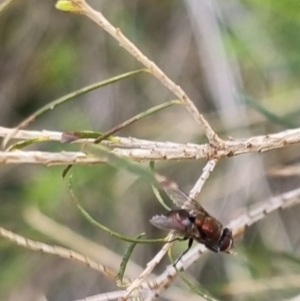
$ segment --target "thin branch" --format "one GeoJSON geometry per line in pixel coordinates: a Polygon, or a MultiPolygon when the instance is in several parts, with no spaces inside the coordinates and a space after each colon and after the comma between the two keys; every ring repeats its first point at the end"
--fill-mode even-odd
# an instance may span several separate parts
{"type": "Polygon", "coordinates": [[[46,244],[41,242],[31,240],[22,236],[0,227],[0,234],[3,238],[7,239],[16,244],[31,250],[36,251],[42,251],[40,252],[56,255],[60,257],[77,261],[86,265],[89,267],[99,271],[107,277],[111,279],[115,279],[117,273],[111,269],[85,256],[70,249],[64,248],[59,246],[51,245],[46,244]]]}
{"type": "Polygon", "coordinates": [[[112,292],[100,294],[82,299],[74,300],[75,301],[106,301],[119,299],[122,296],[123,292],[122,290],[118,291],[112,292]]]}
{"type": "Polygon", "coordinates": [[[207,180],[214,169],[217,163],[217,160],[210,160],[205,166],[201,175],[196,183],[190,192],[189,196],[193,199],[196,199],[197,197],[200,193],[206,181],[207,180]]]}
{"type": "MultiPolygon", "coordinates": [[[[113,270],[117,271],[122,258],[120,255],[98,242],[92,241],[83,236],[64,225],[57,222],[45,215],[35,207],[28,207],[24,212],[23,217],[27,224],[37,231],[57,242],[79,253],[83,254],[96,261],[101,261],[105,266],[109,265],[113,270]]],[[[126,272],[126,278],[133,278],[142,271],[142,267],[131,260],[129,267],[126,272]]]]}
{"type": "Polygon", "coordinates": [[[293,190],[271,198],[262,204],[258,206],[253,206],[247,213],[232,221],[226,226],[232,230],[234,236],[237,236],[244,232],[245,228],[250,226],[266,217],[266,215],[280,209],[284,209],[298,204],[300,203],[300,188],[293,190]]]}
{"type": "Polygon", "coordinates": [[[108,161],[104,158],[100,158],[88,156],[88,155],[82,152],[64,152],[56,153],[36,151],[23,151],[17,150],[10,152],[0,152],[0,164],[20,164],[24,163],[35,164],[40,164],[48,166],[52,165],[87,164],[100,164],[108,161]]]}
{"type": "Polygon", "coordinates": [[[96,23],[117,40],[122,47],[123,47],[133,56],[146,67],[147,67],[154,76],[165,86],[180,99],[185,106],[188,111],[197,123],[201,126],[205,133],[211,144],[218,146],[222,144],[222,141],[213,130],[209,124],[198,110],[194,104],[184,91],[177,85],[152,61],[147,58],[128,38],[124,36],[120,29],[113,26],[100,12],[95,10],[87,4],[85,0],[71,0],[75,8],[74,12],[80,13],[85,15],[96,23]]]}
{"type": "Polygon", "coordinates": [[[264,293],[267,291],[281,290],[279,289],[285,290],[293,288],[299,288],[300,278],[300,274],[285,275],[262,279],[261,278],[257,279],[249,279],[236,281],[228,284],[221,289],[220,293],[223,295],[230,295],[232,299],[233,295],[247,294],[259,294],[264,293]]]}
{"type": "MultiPolygon", "coordinates": [[[[101,142],[104,144],[114,148],[112,152],[118,155],[123,156],[138,161],[169,160],[181,160],[218,159],[226,157],[230,157],[246,153],[255,152],[262,152],[291,145],[300,143],[300,128],[299,128],[262,136],[255,136],[247,139],[225,140],[222,148],[217,150],[209,144],[198,145],[196,144],[183,144],[167,142],[161,142],[142,140],[131,138],[114,137],[113,142],[106,140],[101,142]]],[[[0,163],[13,164],[19,163],[54,164],[74,164],[99,163],[104,162],[107,160],[88,156],[81,152],[62,152],[58,153],[28,152],[15,151],[13,152],[4,152],[0,153],[0,163]]],[[[25,131],[23,130],[18,132],[15,138],[22,139],[30,139],[39,138],[44,140],[61,141],[62,133],[58,132],[44,131],[25,131]]],[[[4,137],[13,130],[4,127],[0,127],[0,136],[4,137]]],[[[96,139],[81,139],[74,142],[81,143],[94,142],[96,139]]]]}
{"type": "MultiPolygon", "coordinates": [[[[141,284],[145,279],[153,270],[155,267],[162,259],[171,247],[172,247],[173,243],[171,241],[170,243],[166,243],[163,247],[156,255],[147,265],[146,269],[130,284],[123,295],[121,300],[125,300],[129,298],[132,293],[136,290],[138,290],[141,284]]],[[[168,242],[169,241],[173,240],[175,236],[171,233],[169,236],[168,242]]]]}
{"type": "Polygon", "coordinates": [[[237,155],[254,152],[263,152],[300,143],[300,128],[299,128],[266,135],[256,136],[246,139],[236,139],[226,140],[221,148],[216,149],[216,148],[208,144],[199,145],[195,144],[186,144],[186,148],[174,149],[170,150],[156,149],[146,150],[148,149],[121,149],[117,151],[118,154],[124,156],[129,156],[138,160],[160,160],[199,159],[218,159],[235,156],[237,155]]]}
{"type": "MultiPolygon", "coordinates": [[[[111,147],[130,148],[135,148],[150,149],[154,148],[173,149],[186,149],[187,145],[191,148],[199,145],[189,143],[187,144],[183,144],[172,142],[164,142],[145,140],[146,139],[129,138],[117,136],[113,136],[113,140],[104,140],[100,142],[103,144],[111,147]]],[[[63,132],[43,130],[39,131],[35,130],[20,130],[14,135],[13,139],[24,140],[30,140],[39,139],[43,141],[53,141],[62,142],[63,132]]],[[[0,137],[5,137],[11,134],[15,129],[8,128],[0,126],[0,137]]],[[[87,139],[79,139],[72,141],[72,145],[74,143],[79,144],[94,143],[96,139],[94,138],[89,138],[87,139]]]]}

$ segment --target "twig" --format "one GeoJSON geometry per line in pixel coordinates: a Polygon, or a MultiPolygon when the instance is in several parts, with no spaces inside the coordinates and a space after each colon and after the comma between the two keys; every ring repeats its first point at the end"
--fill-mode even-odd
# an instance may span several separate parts
{"type": "MultiPolygon", "coordinates": [[[[156,255],[147,265],[146,269],[134,280],[126,290],[121,299],[122,300],[127,300],[132,293],[136,290],[138,289],[141,284],[145,279],[153,270],[155,267],[162,259],[171,247],[172,247],[173,243],[166,243],[160,251],[156,255]]],[[[175,236],[171,233],[169,236],[168,242],[169,241],[173,240],[175,236]]]]}
{"type": "Polygon", "coordinates": [[[48,166],[53,165],[83,164],[99,164],[108,161],[104,158],[100,158],[88,156],[88,155],[82,152],[64,152],[56,153],[36,151],[23,151],[17,150],[12,152],[0,152],[0,164],[18,164],[25,163],[36,164],[40,164],[48,166]]]}
{"type": "MultiPolygon", "coordinates": [[[[100,143],[113,147],[138,148],[143,148],[147,149],[152,148],[165,148],[170,149],[185,148],[187,145],[173,142],[161,142],[151,141],[143,139],[130,138],[115,136],[113,140],[105,140],[100,143]]],[[[36,130],[19,130],[13,137],[13,139],[24,140],[31,140],[39,138],[44,141],[54,141],[61,142],[62,140],[63,132],[43,130],[38,131],[36,130]]],[[[0,137],[6,137],[16,130],[0,126],[0,137]]],[[[90,138],[88,139],[78,139],[71,142],[73,143],[82,144],[95,142],[95,138],[90,138]]],[[[192,147],[194,144],[187,144],[192,147]]]]}
{"type": "MultiPolygon", "coordinates": [[[[57,242],[64,245],[68,248],[83,254],[96,261],[101,261],[105,265],[109,265],[113,270],[117,271],[122,258],[120,255],[101,244],[101,243],[92,241],[75,232],[66,226],[57,222],[45,215],[35,207],[28,207],[24,212],[23,217],[27,224],[37,231],[57,242]]],[[[126,272],[126,278],[133,278],[142,271],[142,267],[132,261],[131,261],[126,272]]]]}
{"type": "Polygon", "coordinates": [[[196,183],[190,192],[189,196],[195,200],[200,193],[203,187],[203,186],[210,175],[211,173],[214,169],[217,163],[217,160],[212,160],[208,162],[203,169],[203,171],[201,175],[196,183]]]}
{"type": "Polygon", "coordinates": [[[59,246],[51,245],[46,244],[41,242],[35,241],[29,239],[12,232],[1,227],[0,228],[0,236],[7,239],[16,244],[22,246],[31,250],[38,251],[45,253],[56,255],[60,257],[77,261],[103,273],[105,276],[111,279],[115,279],[117,273],[105,266],[85,256],[70,249],[64,248],[59,246]]]}
{"type": "Polygon", "coordinates": [[[266,291],[271,291],[283,289],[299,288],[300,278],[299,273],[298,275],[294,274],[295,275],[286,275],[263,279],[251,279],[236,281],[228,284],[221,289],[220,293],[223,295],[228,295],[232,296],[242,294],[256,294],[263,293],[266,291]]]}
{"type": "Polygon", "coordinates": [[[104,301],[115,300],[121,297],[123,293],[123,291],[121,290],[119,291],[112,292],[100,294],[82,299],[74,300],[75,301],[104,301]]]}
{"type": "MultiPolygon", "coordinates": [[[[256,136],[246,139],[228,140],[224,141],[223,147],[217,150],[209,144],[198,145],[196,144],[183,144],[167,142],[161,142],[142,140],[131,138],[114,137],[114,142],[110,141],[102,141],[103,144],[114,147],[113,151],[115,154],[130,158],[137,161],[170,160],[179,160],[220,159],[226,157],[230,157],[246,153],[255,152],[263,152],[278,148],[286,147],[286,146],[300,143],[300,128],[299,128],[262,136],[256,136]]],[[[100,163],[106,161],[98,158],[92,158],[81,152],[72,152],[50,153],[36,152],[26,154],[23,152],[16,153],[16,152],[4,152],[0,153],[0,163],[27,163],[50,164],[75,164],[100,163]],[[31,157],[36,155],[41,158],[41,161],[31,157]],[[46,162],[48,154],[50,162],[46,162]],[[58,161],[54,160],[58,155],[58,161]]],[[[15,138],[20,139],[26,139],[43,138],[44,140],[61,141],[62,133],[58,132],[44,131],[25,131],[23,130],[18,132],[15,138]]],[[[3,127],[0,127],[0,137],[3,137],[14,130],[3,127]]],[[[79,143],[94,142],[96,139],[82,139],[74,142],[79,143]]]]}
{"type": "Polygon", "coordinates": [[[249,209],[247,213],[232,221],[226,226],[232,230],[234,236],[240,235],[244,231],[245,227],[248,227],[260,220],[264,218],[266,215],[271,213],[279,209],[284,209],[288,207],[293,206],[300,203],[300,188],[293,190],[271,198],[259,206],[255,206],[249,209]]]}
{"type": "Polygon", "coordinates": [[[286,147],[286,146],[300,143],[300,128],[299,128],[266,135],[256,136],[246,139],[233,139],[224,141],[223,146],[218,149],[208,144],[199,145],[195,144],[186,144],[185,147],[181,147],[178,149],[156,149],[154,148],[150,150],[144,149],[120,149],[116,151],[119,155],[132,157],[136,160],[156,160],[201,159],[219,159],[252,152],[263,152],[279,148],[286,147]]]}
{"type": "Polygon", "coordinates": [[[194,119],[202,128],[204,131],[211,144],[219,147],[222,143],[222,141],[213,130],[209,124],[198,110],[194,104],[183,90],[170,79],[155,63],[150,60],[123,34],[119,28],[115,28],[100,12],[95,10],[87,4],[85,0],[71,0],[75,8],[74,12],[86,15],[89,18],[99,25],[119,42],[120,46],[124,47],[127,51],[146,67],[150,70],[150,71],[157,79],[180,99],[194,119]]]}

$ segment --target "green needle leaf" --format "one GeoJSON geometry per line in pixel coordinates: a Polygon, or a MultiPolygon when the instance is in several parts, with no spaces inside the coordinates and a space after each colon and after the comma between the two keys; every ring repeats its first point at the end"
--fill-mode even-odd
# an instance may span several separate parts
{"type": "MultiPolygon", "coordinates": [[[[79,96],[94,90],[98,88],[103,87],[131,76],[138,74],[142,72],[148,72],[148,69],[140,69],[132,71],[104,80],[87,86],[63,96],[47,104],[33,113],[14,128],[14,131],[4,139],[3,138],[2,145],[5,149],[5,146],[18,130],[25,128],[39,117],[45,113],[52,110],[56,107],[79,96]]],[[[60,1],[63,2],[72,2],[70,1],[60,1]]]]}
{"type": "MultiPolygon", "coordinates": [[[[137,242],[132,242],[126,250],[121,262],[119,271],[116,277],[116,281],[118,286],[121,287],[123,287],[123,279],[126,268],[131,255],[134,249],[137,244],[137,242]]],[[[139,240],[139,238],[143,236],[146,233],[142,233],[135,237],[135,239],[139,240]]]]}
{"type": "Polygon", "coordinates": [[[103,140],[109,137],[127,126],[128,126],[146,117],[170,106],[177,104],[181,104],[183,103],[179,100],[173,100],[166,102],[151,108],[141,113],[136,115],[122,123],[116,126],[110,130],[104,133],[97,138],[94,143],[98,144],[99,143],[103,140]]]}
{"type": "Polygon", "coordinates": [[[218,300],[208,295],[208,293],[204,292],[204,289],[197,283],[192,283],[192,281],[188,279],[189,278],[185,276],[183,272],[182,272],[176,268],[176,265],[174,266],[174,261],[171,252],[171,248],[168,252],[168,254],[169,258],[172,263],[177,273],[181,279],[188,287],[188,288],[196,294],[208,301],[218,301],[218,300]]]}
{"type": "Polygon", "coordinates": [[[89,148],[93,155],[99,157],[106,158],[108,164],[117,169],[122,169],[127,170],[133,173],[134,174],[139,176],[144,180],[151,183],[156,182],[155,175],[148,170],[149,169],[143,168],[140,163],[139,165],[138,163],[112,153],[110,149],[101,144],[87,144],[88,150],[89,148]]]}
{"type": "MultiPolygon", "coordinates": [[[[155,185],[151,184],[152,189],[154,194],[159,202],[166,210],[170,211],[171,209],[165,202],[161,196],[160,192],[159,191],[155,185]]],[[[155,163],[154,161],[151,161],[149,165],[150,170],[153,174],[154,173],[154,169],[155,163]]]]}
{"type": "Polygon", "coordinates": [[[68,185],[69,187],[69,191],[71,195],[71,197],[82,214],[89,222],[99,228],[112,236],[122,240],[124,241],[138,243],[147,243],[162,242],[166,242],[167,240],[166,238],[154,239],[137,239],[128,237],[120,234],[112,230],[98,222],[82,207],[75,196],[75,195],[73,191],[71,181],[71,177],[70,177],[68,185]]]}
{"type": "Polygon", "coordinates": [[[39,142],[49,141],[48,137],[37,137],[39,138],[27,139],[29,140],[20,141],[11,145],[7,150],[8,151],[12,151],[16,150],[21,149],[32,144],[39,142]]]}

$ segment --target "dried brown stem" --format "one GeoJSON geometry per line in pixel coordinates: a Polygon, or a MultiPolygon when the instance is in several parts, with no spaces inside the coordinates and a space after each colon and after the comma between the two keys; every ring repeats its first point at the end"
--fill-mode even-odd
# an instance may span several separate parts
{"type": "Polygon", "coordinates": [[[103,16],[101,12],[95,10],[87,4],[85,0],[72,0],[72,1],[76,7],[76,12],[80,13],[85,15],[96,23],[117,40],[122,47],[123,47],[133,56],[146,67],[147,67],[154,76],[166,87],[180,99],[188,111],[194,119],[201,127],[204,131],[211,144],[218,146],[222,145],[222,141],[213,130],[209,124],[203,116],[198,110],[195,105],[192,101],[182,89],[182,88],[173,82],[154,62],[150,60],[122,33],[120,29],[115,27],[103,16]]]}
{"type": "MultiPolygon", "coordinates": [[[[208,144],[199,145],[195,144],[184,144],[165,142],[161,142],[142,140],[130,138],[115,137],[114,142],[110,141],[102,141],[102,143],[113,148],[112,153],[137,161],[170,160],[192,160],[207,159],[216,160],[224,158],[252,152],[263,152],[278,148],[282,148],[291,145],[300,143],[300,129],[298,128],[262,136],[256,136],[246,139],[225,140],[222,148],[218,149],[208,144]]],[[[92,157],[82,152],[60,152],[56,153],[33,151],[18,151],[9,152],[0,152],[0,164],[13,164],[28,163],[50,165],[83,164],[97,164],[106,162],[106,158],[92,157]]],[[[18,132],[15,138],[27,140],[27,139],[42,138],[45,140],[60,141],[63,134],[59,132],[41,131],[27,131],[23,130],[18,132]]],[[[0,127],[0,136],[4,137],[12,131],[12,129],[0,127]]],[[[94,139],[83,139],[74,142],[81,143],[94,142],[94,139]]]]}
{"type": "Polygon", "coordinates": [[[97,262],[85,256],[70,249],[64,248],[59,246],[51,245],[46,244],[41,242],[35,241],[29,239],[12,232],[1,227],[0,228],[0,234],[3,238],[7,239],[16,244],[35,251],[42,251],[40,252],[56,255],[63,258],[71,259],[84,264],[92,268],[101,272],[107,277],[111,279],[115,279],[116,273],[108,267],[104,266],[97,262]]]}

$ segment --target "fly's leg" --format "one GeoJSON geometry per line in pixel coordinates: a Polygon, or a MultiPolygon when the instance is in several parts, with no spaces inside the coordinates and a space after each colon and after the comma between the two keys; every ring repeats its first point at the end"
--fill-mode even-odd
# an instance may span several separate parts
{"type": "Polygon", "coordinates": [[[166,242],[169,243],[176,241],[184,241],[188,239],[188,237],[182,237],[184,238],[178,237],[175,238],[169,241],[166,242]]]}
{"type": "MultiPolygon", "coordinates": [[[[188,241],[188,247],[182,254],[175,262],[173,265],[175,267],[176,265],[181,259],[190,249],[192,246],[193,242],[193,238],[189,238],[189,243],[188,241]]],[[[184,238],[180,240],[184,240],[188,239],[188,238],[184,238]]]]}

